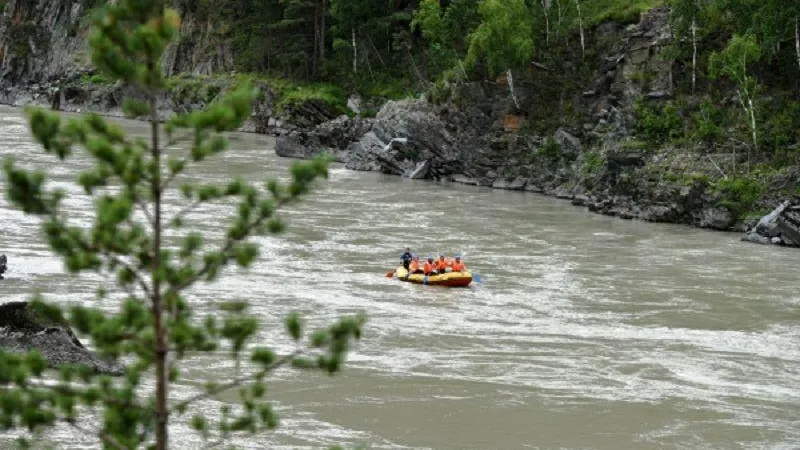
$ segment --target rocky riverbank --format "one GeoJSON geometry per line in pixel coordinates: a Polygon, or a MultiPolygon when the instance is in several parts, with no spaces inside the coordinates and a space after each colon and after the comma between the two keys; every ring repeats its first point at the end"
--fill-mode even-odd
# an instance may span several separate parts
{"type": "MultiPolygon", "coordinates": [[[[312,98],[286,104],[279,103],[287,93],[281,93],[266,80],[234,74],[206,76],[188,76],[171,78],[168,91],[158,99],[159,116],[166,119],[177,113],[184,113],[201,110],[244,81],[259,89],[260,94],[255,103],[250,117],[238,131],[277,135],[295,130],[313,127],[323,122],[336,118],[341,112],[336,107],[321,100],[312,98]]],[[[124,97],[137,97],[138,93],[122,83],[110,83],[92,71],[88,70],[76,74],[27,83],[0,84],[0,104],[20,107],[32,105],[67,112],[92,112],[111,117],[123,117],[122,104],[124,97]]]]}
{"type": "Polygon", "coordinates": [[[800,198],[785,201],[769,214],[760,219],[753,227],[748,230],[742,238],[742,240],[759,244],[800,247],[800,198]]]}
{"type": "Polygon", "coordinates": [[[565,124],[548,135],[532,130],[530,119],[516,114],[520,103],[540,101],[531,87],[519,86],[513,94],[504,79],[480,83],[452,83],[423,98],[387,102],[373,119],[341,117],[309,129],[295,130],[278,137],[276,151],[279,156],[305,158],[321,153],[332,154],[349,169],[378,171],[412,178],[442,180],[496,188],[537,192],[567,200],[601,214],[628,219],[686,224],[725,231],[746,231],[759,219],[753,212],[770,210],[790,193],[800,179],[798,170],[790,170],[758,180],[759,191],[754,194],[751,184],[726,177],[735,167],[735,154],[708,154],[699,148],[669,146],[637,139],[635,111],[644,102],[656,109],[673,98],[672,64],[666,50],[671,38],[667,8],[656,8],[645,14],[637,25],[625,28],[612,23],[598,28],[592,40],[610,42],[595,72],[570,101],[581,106],[580,120],[565,124]]]}
{"type": "Polygon", "coordinates": [[[84,347],[69,327],[51,322],[39,316],[30,308],[30,304],[26,302],[11,302],[0,305],[0,348],[6,351],[14,353],[26,353],[33,350],[39,351],[52,369],[64,365],[83,365],[103,374],[119,375],[123,374],[123,368],[118,364],[106,361],[84,347]]]}

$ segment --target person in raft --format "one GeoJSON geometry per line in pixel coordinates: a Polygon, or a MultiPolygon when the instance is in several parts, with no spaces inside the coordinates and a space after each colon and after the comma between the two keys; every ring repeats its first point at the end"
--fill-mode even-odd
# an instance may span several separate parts
{"type": "Polygon", "coordinates": [[[409,265],[409,273],[416,274],[416,273],[420,273],[420,274],[424,273],[423,269],[420,264],[419,257],[420,256],[414,255],[413,254],[412,260],[409,265]]]}
{"type": "Polygon", "coordinates": [[[436,269],[439,274],[443,274],[447,272],[447,269],[451,267],[451,263],[448,259],[447,260],[443,254],[440,254],[439,258],[436,262],[436,269]]]}
{"type": "Polygon", "coordinates": [[[410,248],[406,247],[405,252],[401,255],[401,259],[403,263],[403,267],[407,270],[409,270],[409,267],[413,257],[411,253],[410,248]]]}
{"type": "Polygon", "coordinates": [[[461,260],[461,256],[457,254],[455,257],[455,259],[452,263],[451,268],[453,272],[462,272],[466,271],[466,267],[465,265],[461,260]]]}
{"type": "Polygon", "coordinates": [[[426,262],[423,267],[423,271],[424,275],[428,276],[437,274],[436,265],[436,263],[432,255],[429,255],[426,262]]]}

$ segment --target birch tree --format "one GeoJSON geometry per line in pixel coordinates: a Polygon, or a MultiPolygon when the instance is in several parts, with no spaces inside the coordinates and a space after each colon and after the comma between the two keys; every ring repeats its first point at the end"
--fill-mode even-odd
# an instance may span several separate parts
{"type": "Polygon", "coordinates": [[[490,76],[494,76],[505,72],[512,97],[516,100],[516,96],[513,90],[512,70],[527,66],[531,61],[534,50],[534,45],[531,14],[524,0],[485,0],[479,7],[481,22],[475,31],[469,36],[469,48],[467,56],[467,64],[473,66],[481,60],[485,61],[490,76]]]}
{"type": "Polygon", "coordinates": [[[578,23],[579,29],[580,43],[581,47],[582,57],[585,57],[585,37],[584,30],[582,13],[581,4],[581,0],[574,0],[577,12],[578,23]]]}
{"type": "Polygon", "coordinates": [[[691,67],[691,91],[693,95],[696,91],[697,73],[698,45],[698,33],[699,27],[698,23],[702,16],[703,10],[703,0],[670,0],[673,33],[680,40],[684,40],[688,37],[691,43],[692,50],[691,67]]]}
{"type": "MultiPolygon", "coordinates": [[[[753,150],[758,151],[758,134],[755,101],[758,86],[756,80],[748,71],[751,64],[758,62],[761,57],[761,49],[753,33],[744,35],[734,35],[724,50],[711,55],[710,64],[710,75],[714,78],[721,76],[728,78],[735,83],[740,104],[749,120],[753,150]]],[[[748,151],[748,169],[750,157],[748,151]]]]}

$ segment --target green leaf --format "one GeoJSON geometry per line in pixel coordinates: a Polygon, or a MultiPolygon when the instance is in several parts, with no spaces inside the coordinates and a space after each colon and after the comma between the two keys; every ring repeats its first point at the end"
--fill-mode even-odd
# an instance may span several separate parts
{"type": "Polygon", "coordinates": [[[261,420],[266,426],[269,429],[276,429],[279,423],[278,415],[274,411],[270,404],[262,404],[259,408],[259,416],[261,420]]]}
{"type": "Polygon", "coordinates": [[[258,255],[258,245],[251,243],[242,243],[234,247],[234,251],[237,264],[241,267],[245,268],[250,266],[258,255]]]}
{"type": "Polygon", "coordinates": [[[319,348],[325,345],[327,345],[330,340],[330,333],[326,330],[316,330],[311,337],[311,345],[316,348],[319,348]]]}
{"type": "Polygon", "coordinates": [[[192,417],[191,426],[194,430],[199,431],[205,431],[208,425],[207,420],[204,416],[196,415],[192,417]]]}
{"type": "Polygon", "coordinates": [[[291,337],[296,341],[299,341],[302,335],[302,322],[298,313],[296,312],[292,312],[286,317],[285,322],[286,328],[291,337]]]}
{"type": "Polygon", "coordinates": [[[27,354],[26,355],[26,360],[25,362],[33,375],[40,376],[44,371],[47,367],[47,362],[38,350],[34,350],[27,354]]]}
{"type": "Polygon", "coordinates": [[[262,347],[258,347],[253,350],[251,358],[252,361],[260,364],[266,367],[274,363],[277,359],[275,354],[272,350],[262,347]]]}
{"type": "Polygon", "coordinates": [[[272,218],[267,223],[268,231],[271,233],[276,234],[280,233],[284,231],[286,227],[285,223],[279,218],[272,218]]]}
{"type": "Polygon", "coordinates": [[[168,163],[169,173],[173,175],[181,173],[185,170],[187,163],[186,159],[178,158],[169,158],[168,163]]]}

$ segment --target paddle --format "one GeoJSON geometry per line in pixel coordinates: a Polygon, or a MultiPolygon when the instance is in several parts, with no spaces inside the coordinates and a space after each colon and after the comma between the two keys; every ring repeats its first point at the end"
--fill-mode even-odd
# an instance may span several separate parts
{"type": "Polygon", "coordinates": [[[472,277],[473,281],[479,284],[483,283],[484,280],[485,282],[485,278],[479,274],[474,272],[472,272],[472,277]]]}

